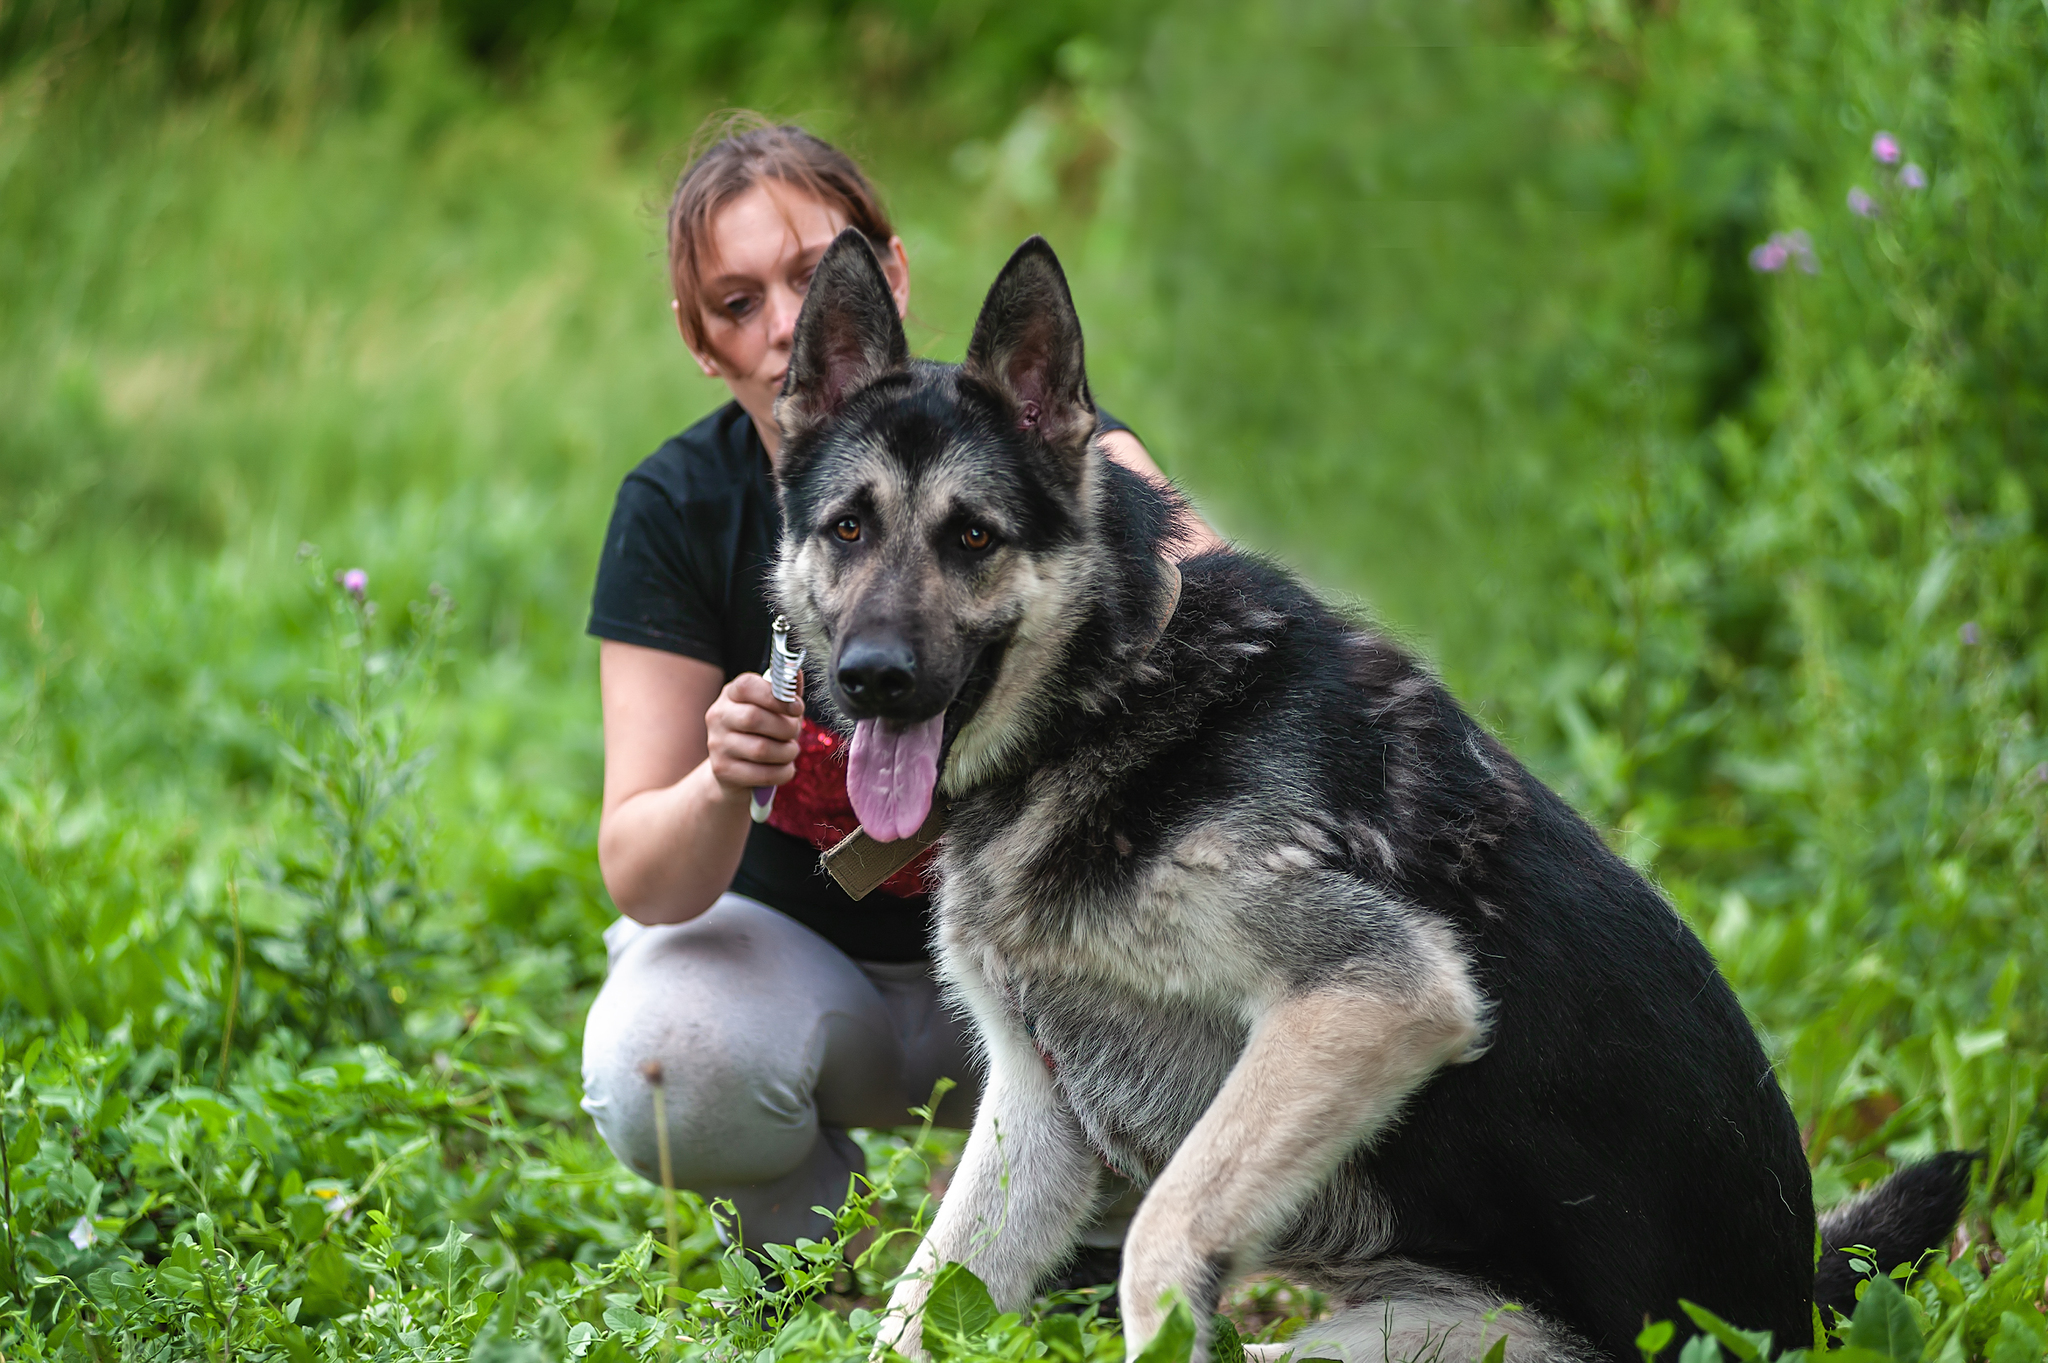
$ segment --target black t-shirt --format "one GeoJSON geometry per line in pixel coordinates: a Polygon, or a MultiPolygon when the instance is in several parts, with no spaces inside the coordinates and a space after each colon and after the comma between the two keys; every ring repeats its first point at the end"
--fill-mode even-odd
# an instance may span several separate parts
{"type": "MultiPolygon", "coordinates": [[[[772,615],[771,580],[781,527],[769,458],[747,413],[732,401],[669,440],[628,474],[618,494],[598,568],[588,632],[597,637],[666,651],[720,666],[726,679],[762,670],[768,657],[772,615]]],[[[820,867],[818,850],[807,841],[766,824],[753,824],[732,888],[802,921],[856,960],[911,961],[928,956],[929,897],[874,894],[855,902],[820,867]]],[[[1103,412],[1101,431],[1128,429],[1103,412]]]]}

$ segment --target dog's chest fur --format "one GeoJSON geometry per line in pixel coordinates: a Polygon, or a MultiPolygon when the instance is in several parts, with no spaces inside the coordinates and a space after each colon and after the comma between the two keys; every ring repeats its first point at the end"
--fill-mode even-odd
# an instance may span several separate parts
{"type": "MultiPolygon", "coordinates": [[[[944,971],[975,1006],[1028,1035],[1096,1149],[1110,1165],[1142,1182],[1162,1169],[1230,1074],[1254,1022],[1274,1001],[1318,977],[1359,966],[1402,973],[1416,954],[1417,911],[1396,901],[1378,875],[1365,875],[1374,810],[1319,801],[1303,779],[1319,755],[1301,746],[1300,726],[1260,701],[1262,669],[1275,663],[1300,616],[1272,608],[1255,590],[1222,591],[1208,574],[1191,574],[1181,612],[1144,669],[1093,714],[1077,707],[1024,775],[962,794],[950,813],[936,900],[944,971]]],[[[1333,650],[1364,647],[1341,628],[1332,632],[1333,650]]]]}
{"type": "Polygon", "coordinates": [[[982,840],[972,811],[949,843],[940,898],[941,937],[948,972],[1028,1035],[1098,1153],[1116,1170],[1141,1182],[1157,1174],[1213,1099],[1244,1047],[1252,1018],[1286,986],[1271,960],[1274,943],[1252,932],[1245,916],[1252,902],[1273,897],[1274,877],[1247,871],[1232,854],[1227,814],[1147,855],[1118,854],[1113,845],[1096,850],[1102,873],[1074,875],[1075,842],[1086,840],[1091,807],[1057,767],[1041,771],[995,835],[982,840]]]}

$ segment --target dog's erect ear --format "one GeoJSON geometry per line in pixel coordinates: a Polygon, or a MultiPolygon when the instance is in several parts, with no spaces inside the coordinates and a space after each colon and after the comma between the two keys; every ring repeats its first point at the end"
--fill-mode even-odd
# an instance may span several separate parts
{"type": "Polygon", "coordinates": [[[829,420],[841,410],[848,396],[873,380],[908,364],[908,346],[890,287],[870,244],[856,228],[842,231],[817,263],[795,327],[789,366],[774,411],[785,442],[829,420]]]}
{"type": "Polygon", "coordinates": [[[1077,470],[1097,421],[1085,374],[1082,332],[1063,271],[1049,244],[1035,235],[1020,246],[997,277],[978,316],[963,368],[965,374],[994,388],[1003,398],[1018,429],[1033,433],[1077,470]]]}

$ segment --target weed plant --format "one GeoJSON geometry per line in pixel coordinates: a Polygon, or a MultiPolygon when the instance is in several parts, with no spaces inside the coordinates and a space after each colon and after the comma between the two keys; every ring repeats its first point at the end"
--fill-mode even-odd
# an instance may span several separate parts
{"type": "MultiPolygon", "coordinates": [[[[1873,1263],[1843,1359],[2007,1363],[2048,1357],[2048,1117],[2044,549],[2048,14],[2039,4],[1355,5],[1339,0],[993,9],[902,0],[867,5],[151,6],[93,2],[0,8],[0,1353],[11,1359],[856,1359],[958,1133],[862,1132],[871,1165],[826,1239],[753,1260],[722,1248],[714,1207],[650,1187],[613,1161],[576,1107],[580,1019],[603,973],[594,651],[578,632],[612,490],[640,455],[723,397],[677,361],[653,207],[696,119],[723,103],[759,104],[850,140],[879,173],[915,262],[914,341],[954,359],[981,289],[1024,232],[1047,231],[1075,277],[1095,387],[1225,529],[1288,560],[1420,645],[1482,716],[1659,881],[1710,944],[1768,1039],[1828,1202],[1937,1147],[1985,1152],[1956,1253],[1907,1279],[1873,1263]]],[[[1092,1298],[1007,1316],[955,1270],[925,1342],[945,1358],[1111,1363],[1124,1345],[1092,1298]]],[[[1645,1356],[1754,1359],[1812,1346],[1709,1319],[1682,1353],[1650,1322],[1645,1356]]],[[[1230,1306],[1248,1336],[1286,1338],[1318,1304],[1286,1284],[1260,1283],[1230,1306]]],[[[1147,1363],[1193,1338],[1183,1311],[1147,1363]]]]}

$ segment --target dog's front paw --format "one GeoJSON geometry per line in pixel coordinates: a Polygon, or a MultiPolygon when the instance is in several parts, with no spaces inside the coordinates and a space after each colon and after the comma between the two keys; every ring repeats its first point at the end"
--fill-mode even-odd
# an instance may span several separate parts
{"type": "Polygon", "coordinates": [[[1195,1328],[1189,1348],[1194,1359],[1206,1358],[1209,1315],[1222,1275],[1189,1255],[1160,1253],[1158,1240],[1140,1246],[1135,1231],[1127,1243],[1124,1271],[1118,1287],[1123,1320],[1128,1360],[1136,1360],[1167,1324],[1176,1306],[1185,1306],[1195,1328]]]}
{"type": "Polygon", "coordinates": [[[870,1357],[871,1363],[882,1363],[892,1352],[914,1363],[926,1363],[928,1356],[922,1342],[922,1312],[928,1287],[921,1279],[900,1284],[893,1294],[883,1316],[870,1357]]]}

